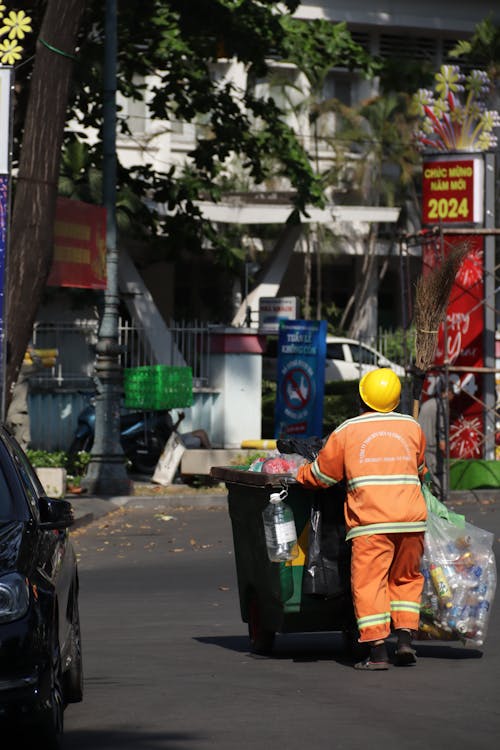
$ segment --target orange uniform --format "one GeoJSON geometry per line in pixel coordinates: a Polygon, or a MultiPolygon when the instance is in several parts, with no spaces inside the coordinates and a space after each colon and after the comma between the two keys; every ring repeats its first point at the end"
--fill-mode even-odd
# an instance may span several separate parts
{"type": "Polygon", "coordinates": [[[420,567],[427,510],[421,490],[421,481],[426,471],[424,458],[425,438],[419,424],[411,416],[395,413],[368,412],[342,423],[331,435],[315,461],[300,468],[297,475],[298,482],[312,488],[328,487],[345,478],[347,486],[345,509],[347,539],[352,540],[351,580],[354,605],[361,641],[371,641],[384,638],[390,633],[391,621],[395,628],[418,629],[420,604],[423,581],[420,567]]]}

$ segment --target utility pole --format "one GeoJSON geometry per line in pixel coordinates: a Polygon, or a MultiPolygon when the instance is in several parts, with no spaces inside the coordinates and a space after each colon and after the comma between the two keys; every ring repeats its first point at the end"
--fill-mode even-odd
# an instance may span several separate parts
{"type": "Polygon", "coordinates": [[[118,337],[119,302],[118,281],[118,252],[116,238],[116,127],[117,49],[117,0],[106,0],[105,19],[104,99],[103,106],[103,203],[106,209],[107,286],[104,295],[104,308],[99,330],[95,371],[98,384],[98,393],[96,399],[96,413],[95,436],[91,457],[83,484],[92,494],[115,495],[125,495],[131,492],[131,483],[126,471],[124,454],[120,442],[120,407],[122,392],[122,375],[118,337]]]}

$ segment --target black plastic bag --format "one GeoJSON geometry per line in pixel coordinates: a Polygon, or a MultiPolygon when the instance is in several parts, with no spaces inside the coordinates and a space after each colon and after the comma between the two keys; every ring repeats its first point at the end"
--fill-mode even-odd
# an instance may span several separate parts
{"type": "Polygon", "coordinates": [[[323,446],[323,440],[318,437],[311,437],[307,438],[281,438],[277,440],[277,448],[281,454],[297,454],[304,457],[309,461],[313,461],[316,457],[323,446]]]}
{"type": "Polygon", "coordinates": [[[303,594],[329,598],[344,595],[350,595],[350,545],[345,539],[346,532],[343,512],[346,491],[344,482],[340,483],[331,489],[315,491],[311,505],[311,521],[309,535],[308,551],[304,567],[302,590],[303,594]]]}

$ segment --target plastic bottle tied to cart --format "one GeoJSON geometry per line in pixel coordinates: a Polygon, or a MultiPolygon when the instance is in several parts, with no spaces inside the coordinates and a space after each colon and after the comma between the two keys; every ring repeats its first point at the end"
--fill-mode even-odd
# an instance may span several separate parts
{"type": "Polygon", "coordinates": [[[284,562],[292,560],[298,556],[297,534],[292,509],[284,501],[288,494],[286,488],[280,492],[273,492],[270,496],[270,501],[262,513],[268,557],[273,562],[284,562]]]}

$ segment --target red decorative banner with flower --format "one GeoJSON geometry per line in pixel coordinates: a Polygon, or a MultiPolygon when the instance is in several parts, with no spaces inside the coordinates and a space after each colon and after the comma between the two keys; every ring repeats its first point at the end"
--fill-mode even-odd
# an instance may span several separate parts
{"type": "MultiPolygon", "coordinates": [[[[451,380],[461,382],[460,394],[452,401],[450,412],[450,455],[454,458],[482,458],[484,451],[484,376],[466,369],[484,367],[483,333],[484,326],[484,238],[474,234],[474,227],[484,224],[484,162],[480,152],[491,151],[498,145],[495,130],[500,124],[499,112],[487,108],[492,86],[487,72],[473,69],[464,75],[458,66],[443,65],[435,76],[434,90],[420,89],[414,97],[415,110],[418,116],[418,127],[415,133],[417,143],[426,154],[423,167],[423,195],[422,224],[451,231],[451,225],[459,225],[471,235],[444,234],[442,241],[437,238],[423,247],[424,275],[456,246],[467,242],[468,253],[459,270],[450,296],[445,323],[441,324],[435,362],[437,366],[450,365],[464,370],[452,371],[451,380]]],[[[424,386],[424,397],[433,394],[438,369],[427,377],[424,386]]]]}
{"type": "MultiPolygon", "coordinates": [[[[484,242],[483,237],[471,234],[470,236],[444,236],[443,250],[439,239],[423,247],[423,270],[424,276],[436,265],[442,263],[442,254],[446,255],[456,246],[465,242],[469,249],[456,277],[450,296],[445,322],[440,325],[435,361],[436,366],[442,366],[446,363],[453,367],[483,367],[484,291],[484,242]]],[[[452,400],[450,415],[450,457],[455,458],[480,458],[483,454],[484,421],[482,399],[482,376],[474,372],[461,371],[457,373],[452,372],[451,379],[454,383],[462,382],[467,375],[466,388],[452,400]]],[[[424,394],[432,395],[438,370],[428,376],[424,385],[424,394]]]]}

